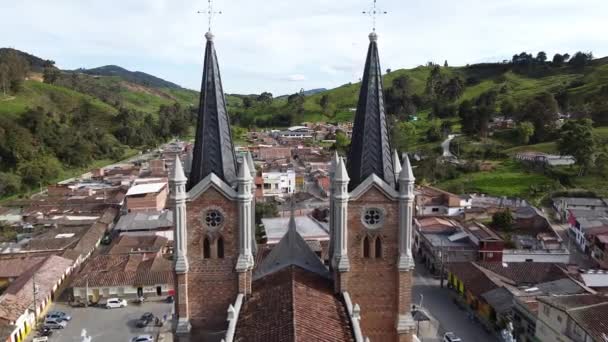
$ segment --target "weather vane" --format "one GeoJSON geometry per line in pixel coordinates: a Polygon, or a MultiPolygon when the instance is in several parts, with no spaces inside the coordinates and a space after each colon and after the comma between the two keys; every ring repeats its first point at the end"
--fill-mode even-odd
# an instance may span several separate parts
{"type": "Polygon", "coordinates": [[[370,10],[361,12],[372,17],[373,25],[373,32],[377,31],[376,30],[376,19],[378,15],[386,14],[389,12],[381,10],[377,6],[377,0],[373,0],[373,6],[370,10]]]}
{"type": "Polygon", "coordinates": [[[208,31],[211,32],[212,20],[214,15],[217,14],[222,14],[222,11],[214,11],[213,7],[213,3],[212,0],[208,0],[208,9],[205,11],[197,11],[197,13],[202,14],[207,14],[208,16],[208,31]]]}

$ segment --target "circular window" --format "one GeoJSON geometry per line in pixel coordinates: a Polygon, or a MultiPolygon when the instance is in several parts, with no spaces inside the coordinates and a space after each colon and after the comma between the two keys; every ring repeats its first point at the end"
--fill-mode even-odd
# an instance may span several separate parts
{"type": "Polygon", "coordinates": [[[224,218],[221,212],[220,211],[213,209],[209,209],[211,210],[206,211],[204,218],[204,222],[208,227],[212,229],[216,229],[218,228],[223,224],[224,218]]]}
{"type": "Polygon", "coordinates": [[[382,224],[383,218],[383,213],[381,209],[375,208],[369,208],[365,210],[365,211],[362,218],[365,225],[369,228],[377,228],[382,224]]]}

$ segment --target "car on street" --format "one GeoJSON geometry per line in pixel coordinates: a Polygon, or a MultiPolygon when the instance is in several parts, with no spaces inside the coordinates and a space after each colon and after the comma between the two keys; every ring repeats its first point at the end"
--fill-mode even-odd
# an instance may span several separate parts
{"type": "Polygon", "coordinates": [[[51,320],[46,320],[44,324],[44,327],[47,327],[51,329],[63,329],[67,326],[67,322],[62,320],[61,321],[55,320],[49,319],[51,320]]]}
{"type": "Polygon", "coordinates": [[[136,325],[138,328],[142,328],[148,326],[154,319],[154,314],[150,312],[147,312],[143,314],[137,322],[136,325]]]}
{"type": "Polygon", "coordinates": [[[129,341],[132,342],[154,342],[154,338],[150,335],[140,335],[135,337],[134,337],[129,341]]]}
{"type": "Polygon", "coordinates": [[[106,303],[105,307],[108,309],[117,308],[122,308],[127,306],[127,301],[123,299],[117,298],[109,298],[106,303]]]}
{"type": "Polygon", "coordinates": [[[59,321],[69,321],[71,320],[71,316],[67,315],[65,312],[57,311],[50,311],[46,316],[47,321],[49,319],[59,321]]]}
{"type": "Polygon", "coordinates": [[[443,342],[462,342],[462,339],[458,337],[452,332],[448,332],[444,334],[443,342]]]}

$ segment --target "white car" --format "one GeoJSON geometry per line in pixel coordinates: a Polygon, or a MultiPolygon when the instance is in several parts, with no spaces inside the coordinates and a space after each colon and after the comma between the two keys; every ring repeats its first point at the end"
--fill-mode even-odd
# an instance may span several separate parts
{"type": "Polygon", "coordinates": [[[140,335],[135,337],[134,337],[129,341],[132,342],[154,342],[154,338],[150,335],[140,335]]]}
{"type": "Polygon", "coordinates": [[[44,326],[49,328],[52,329],[63,329],[67,326],[67,322],[62,320],[57,320],[47,319],[44,324],[44,326]]]}
{"type": "Polygon", "coordinates": [[[109,298],[106,303],[106,307],[107,309],[118,308],[122,308],[127,306],[127,301],[123,299],[117,298],[109,298]]]}
{"type": "Polygon", "coordinates": [[[448,332],[444,334],[443,342],[461,342],[463,341],[452,332],[448,332]]]}

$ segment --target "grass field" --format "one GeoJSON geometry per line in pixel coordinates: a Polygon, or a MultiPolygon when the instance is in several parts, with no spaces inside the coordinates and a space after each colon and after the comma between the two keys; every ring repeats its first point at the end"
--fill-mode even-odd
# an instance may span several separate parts
{"type": "Polygon", "coordinates": [[[484,172],[476,172],[463,175],[459,178],[435,184],[440,188],[458,193],[467,192],[477,192],[484,193],[496,196],[509,196],[526,198],[530,200],[538,200],[539,196],[534,190],[552,186],[555,182],[551,179],[541,174],[526,172],[516,161],[508,160],[498,164],[495,170],[484,172]],[[454,191],[461,189],[465,191],[454,191]]]}

